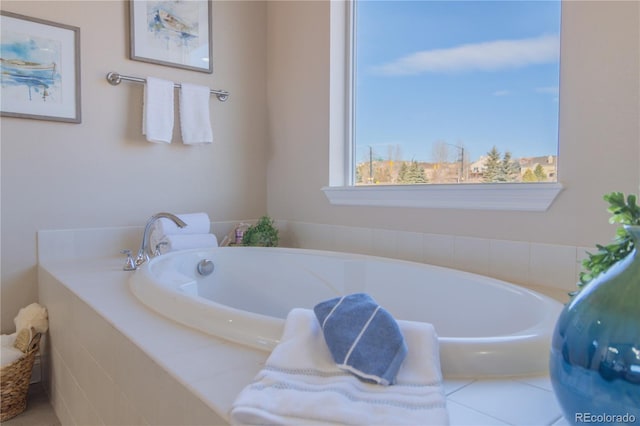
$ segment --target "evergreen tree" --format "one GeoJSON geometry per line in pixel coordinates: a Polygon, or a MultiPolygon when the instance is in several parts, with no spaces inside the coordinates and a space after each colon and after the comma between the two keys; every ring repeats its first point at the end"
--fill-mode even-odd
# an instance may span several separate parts
{"type": "Polygon", "coordinates": [[[398,175],[397,182],[404,184],[411,184],[428,183],[428,180],[426,176],[425,170],[421,167],[417,161],[413,160],[408,165],[407,162],[403,162],[398,175]]]}
{"type": "Polygon", "coordinates": [[[520,168],[518,164],[511,159],[511,153],[509,151],[505,152],[501,165],[503,181],[507,182],[511,182],[516,181],[517,177],[520,172],[520,168]]]}
{"type": "Polygon", "coordinates": [[[483,174],[483,178],[484,182],[499,182],[501,177],[501,164],[500,153],[494,145],[492,150],[487,153],[488,157],[485,165],[485,169],[483,174]]]}
{"type": "Polygon", "coordinates": [[[428,181],[426,177],[425,171],[418,163],[415,159],[411,164],[409,168],[408,175],[408,179],[409,183],[417,184],[422,183],[427,183],[428,181]]]}
{"type": "Polygon", "coordinates": [[[483,178],[484,182],[511,182],[516,181],[519,174],[519,166],[511,158],[511,153],[507,151],[502,158],[500,153],[494,145],[491,151],[487,153],[488,157],[485,166],[485,170],[483,174],[483,178]]]}

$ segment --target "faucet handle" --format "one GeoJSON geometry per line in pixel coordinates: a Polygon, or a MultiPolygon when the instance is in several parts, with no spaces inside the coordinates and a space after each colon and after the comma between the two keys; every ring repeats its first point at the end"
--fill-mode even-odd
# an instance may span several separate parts
{"type": "Polygon", "coordinates": [[[166,241],[162,241],[155,245],[154,256],[158,256],[162,254],[161,251],[161,247],[169,245],[170,244],[166,241]]]}
{"type": "Polygon", "coordinates": [[[137,269],[137,267],[134,258],[133,258],[131,250],[127,250],[125,249],[120,251],[122,252],[120,253],[127,255],[127,259],[125,265],[124,264],[123,270],[128,271],[132,271],[137,269]]]}

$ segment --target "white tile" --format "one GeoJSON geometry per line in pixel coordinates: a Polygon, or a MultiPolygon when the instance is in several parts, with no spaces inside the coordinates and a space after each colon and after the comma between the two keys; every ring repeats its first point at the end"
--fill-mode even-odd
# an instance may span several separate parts
{"type": "Polygon", "coordinates": [[[454,236],[435,234],[423,234],[423,262],[434,265],[446,267],[454,267],[454,236]]]}
{"type": "Polygon", "coordinates": [[[196,397],[188,398],[185,404],[185,417],[183,425],[223,425],[226,423],[220,415],[207,405],[196,397]]]}
{"type": "Polygon", "coordinates": [[[370,254],[372,250],[372,244],[373,238],[372,229],[368,228],[343,226],[334,226],[334,232],[335,250],[349,253],[370,254]]]}
{"type": "Polygon", "coordinates": [[[105,425],[110,425],[115,423],[117,417],[116,412],[118,408],[117,402],[119,391],[117,385],[112,381],[110,377],[103,375],[102,377],[98,376],[92,390],[93,396],[88,397],[96,404],[96,409],[100,418],[105,425]]]}
{"type": "Polygon", "coordinates": [[[398,231],[396,238],[397,243],[396,248],[396,253],[395,257],[399,259],[417,262],[422,262],[423,258],[423,233],[402,231],[398,231]]]}
{"type": "Polygon", "coordinates": [[[540,376],[536,377],[525,377],[514,379],[516,381],[523,383],[543,389],[548,391],[553,392],[553,387],[549,376],[540,376]]]}
{"type": "Polygon", "coordinates": [[[93,425],[98,424],[98,416],[92,405],[76,381],[72,377],[69,382],[69,386],[66,393],[69,397],[67,401],[68,403],[69,409],[78,425],[93,425]]]}
{"type": "Polygon", "coordinates": [[[161,403],[166,403],[160,398],[166,394],[162,392],[164,388],[164,370],[154,362],[147,358],[143,367],[133,372],[134,376],[133,378],[136,382],[136,393],[135,398],[136,408],[149,424],[155,425],[159,423],[159,411],[161,403]]]}
{"type": "Polygon", "coordinates": [[[335,250],[334,227],[330,225],[318,224],[299,222],[289,222],[290,232],[290,240],[295,247],[311,249],[326,250],[335,250]]]}
{"type": "Polygon", "coordinates": [[[275,220],[274,222],[276,227],[278,230],[279,246],[286,247],[290,246],[289,241],[290,240],[289,222],[285,220],[275,220]]]}
{"type": "Polygon", "coordinates": [[[577,248],[572,246],[564,246],[548,244],[531,243],[530,278],[530,284],[570,290],[574,290],[576,286],[577,248]]]}
{"type": "Polygon", "coordinates": [[[523,425],[549,425],[560,416],[560,409],[552,392],[533,386],[515,381],[495,380],[479,380],[451,394],[448,399],[475,410],[510,424],[523,425]]]}
{"type": "Polygon", "coordinates": [[[489,240],[485,239],[469,237],[460,237],[458,236],[454,238],[454,265],[456,269],[488,276],[489,270],[489,240]]]}
{"type": "Polygon", "coordinates": [[[116,350],[115,375],[114,380],[122,392],[129,398],[137,398],[139,386],[138,372],[146,370],[146,366],[149,360],[139,348],[125,337],[123,335],[116,350]]]}
{"type": "Polygon", "coordinates": [[[561,416],[558,420],[553,423],[552,426],[569,426],[572,424],[563,416],[561,416]]]}
{"type": "Polygon", "coordinates": [[[530,245],[526,242],[499,240],[490,240],[489,265],[489,276],[516,284],[527,285],[529,278],[530,245]]]}
{"type": "Polygon", "coordinates": [[[396,256],[397,242],[397,232],[392,230],[380,229],[372,229],[372,255],[391,258],[396,256]]]}
{"type": "Polygon", "coordinates": [[[180,378],[188,383],[198,380],[209,379],[229,370],[244,367],[251,368],[264,362],[268,356],[267,352],[247,348],[243,350],[239,350],[235,345],[218,344],[197,350],[168,355],[165,358],[165,363],[175,376],[180,378]]]}
{"type": "Polygon", "coordinates": [[[190,384],[199,394],[211,401],[215,401],[218,411],[226,416],[230,409],[233,403],[244,387],[251,383],[263,366],[256,365],[252,367],[232,369],[213,378],[195,381],[190,384]],[[225,386],[219,386],[222,382],[225,386]]]}
{"type": "Polygon", "coordinates": [[[472,379],[444,379],[443,384],[445,395],[449,395],[454,392],[470,384],[475,380],[472,379]]]}
{"type": "Polygon", "coordinates": [[[157,426],[168,426],[184,424],[185,412],[185,407],[187,399],[193,397],[190,391],[180,384],[172,377],[165,373],[163,373],[159,384],[158,395],[158,400],[162,402],[158,409],[158,417],[157,426]]]}
{"type": "Polygon", "coordinates": [[[488,426],[505,425],[509,424],[495,418],[450,400],[447,400],[447,408],[449,416],[449,422],[450,426],[488,426]]]}
{"type": "Polygon", "coordinates": [[[118,407],[115,426],[123,426],[140,425],[145,423],[144,419],[138,411],[137,411],[135,403],[130,400],[124,393],[120,392],[117,397],[117,401],[118,407]]]}

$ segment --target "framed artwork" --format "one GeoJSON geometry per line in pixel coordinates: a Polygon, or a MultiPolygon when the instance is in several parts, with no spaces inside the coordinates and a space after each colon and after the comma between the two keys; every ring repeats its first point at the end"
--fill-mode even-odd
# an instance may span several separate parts
{"type": "Polygon", "coordinates": [[[187,1],[180,0],[176,1],[130,0],[130,59],[163,65],[209,73],[213,71],[212,63],[211,22],[211,2],[207,0],[187,1]]]}
{"type": "Polygon", "coordinates": [[[81,122],[80,48],[80,35],[79,28],[16,14],[0,10],[1,29],[0,60],[1,73],[0,78],[1,107],[0,112],[1,116],[79,123],[81,122]]]}

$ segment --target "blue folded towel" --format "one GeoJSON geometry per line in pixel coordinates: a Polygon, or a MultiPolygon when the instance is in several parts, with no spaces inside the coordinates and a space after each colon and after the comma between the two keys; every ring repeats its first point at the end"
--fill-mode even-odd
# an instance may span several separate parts
{"type": "Polygon", "coordinates": [[[374,301],[368,294],[358,293],[325,301],[313,307],[315,314],[321,326],[325,340],[336,363],[339,368],[350,372],[363,380],[389,386],[394,383],[399,369],[407,354],[407,348],[404,337],[392,315],[374,301]]]}

